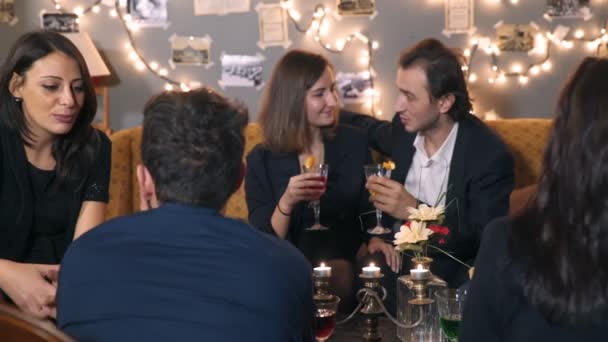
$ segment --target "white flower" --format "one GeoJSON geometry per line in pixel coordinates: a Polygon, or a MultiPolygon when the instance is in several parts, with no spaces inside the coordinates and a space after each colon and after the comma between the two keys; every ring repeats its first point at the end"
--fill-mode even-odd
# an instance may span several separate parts
{"type": "Polygon", "coordinates": [[[428,237],[434,232],[427,228],[426,222],[411,221],[409,227],[405,224],[400,227],[400,232],[395,233],[395,237],[394,244],[397,246],[404,244],[414,244],[420,241],[428,240],[428,237]]]}
{"type": "Polygon", "coordinates": [[[431,207],[425,204],[421,204],[418,208],[409,207],[407,208],[409,215],[408,219],[412,221],[434,221],[438,220],[440,216],[444,213],[444,206],[440,205],[436,207],[431,207]]]}

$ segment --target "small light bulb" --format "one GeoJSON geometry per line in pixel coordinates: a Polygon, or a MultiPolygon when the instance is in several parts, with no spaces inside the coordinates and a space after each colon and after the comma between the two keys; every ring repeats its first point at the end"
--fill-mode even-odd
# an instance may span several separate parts
{"type": "Polygon", "coordinates": [[[538,75],[540,71],[540,68],[536,65],[535,65],[530,68],[530,73],[533,75],[538,75]]]}
{"type": "Polygon", "coordinates": [[[521,73],[522,71],[522,65],[518,63],[516,63],[511,66],[511,71],[515,73],[521,73]]]}
{"type": "Polygon", "coordinates": [[[169,74],[168,73],[167,69],[162,68],[162,69],[159,70],[158,74],[161,76],[165,77],[169,74]]]}
{"type": "Polygon", "coordinates": [[[471,73],[468,78],[469,82],[474,83],[477,81],[477,75],[475,73],[471,73]]]}

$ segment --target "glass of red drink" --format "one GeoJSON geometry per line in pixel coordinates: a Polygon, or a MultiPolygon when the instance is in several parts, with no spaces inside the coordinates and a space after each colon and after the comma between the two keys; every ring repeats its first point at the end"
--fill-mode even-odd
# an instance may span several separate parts
{"type": "Polygon", "coordinates": [[[335,317],[340,299],[338,296],[330,296],[329,297],[315,298],[315,340],[319,342],[327,340],[333,333],[336,325],[336,321],[335,317]]]}
{"type": "Polygon", "coordinates": [[[314,224],[305,230],[325,230],[330,229],[320,223],[320,198],[325,191],[326,187],[329,164],[315,164],[310,167],[302,167],[302,173],[314,173],[319,176],[310,180],[317,180],[323,183],[323,185],[315,186],[309,188],[312,190],[317,190],[321,191],[318,197],[309,203],[310,207],[312,207],[314,215],[314,224]]]}

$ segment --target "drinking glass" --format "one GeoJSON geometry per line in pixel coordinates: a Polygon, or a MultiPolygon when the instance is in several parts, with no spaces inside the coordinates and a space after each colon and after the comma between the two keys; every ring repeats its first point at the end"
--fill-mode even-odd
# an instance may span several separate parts
{"type": "Polygon", "coordinates": [[[458,342],[459,326],[461,320],[467,293],[466,290],[458,289],[460,290],[452,289],[444,289],[437,291],[435,295],[440,319],[440,327],[445,337],[451,342],[458,342]]]}
{"type": "Polygon", "coordinates": [[[335,317],[340,299],[338,296],[329,296],[331,297],[315,298],[314,302],[315,304],[315,341],[320,342],[327,340],[333,333],[336,325],[335,317]]]}
{"type": "MultiPolygon", "coordinates": [[[[369,164],[364,166],[364,170],[366,178],[373,176],[386,177],[390,177],[390,171],[383,168],[381,164],[369,164]]],[[[367,230],[369,234],[377,235],[390,233],[391,229],[382,226],[382,211],[378,209],[375,210],[376,216],[376,226],[367,230]]],[[[375,194],[372,192],[369,194],[373,197],[375,194]]]]}
{"type": "MultiPolygon", "coordinates": [[[[318,174],[318,177],[310,180],[315,180],[323,182],[323,185],[320,187],[314,187],[310,189],[312,189],[325,191],[326,187],[329,164],[315,164],[308,168],[302,165],[302,173],[313,173],[318,174]]],[[[306,228],[306,230],[325,230],[330,229],[320,223],[320,195],[319,197],[309,202],[309,206],[312,207],[314,215],[314,224],[310,227],[306,228]]]]}

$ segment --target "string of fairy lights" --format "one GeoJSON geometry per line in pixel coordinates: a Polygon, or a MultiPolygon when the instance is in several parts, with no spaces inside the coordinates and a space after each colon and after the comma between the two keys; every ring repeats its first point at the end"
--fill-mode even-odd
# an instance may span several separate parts
{"type": "MultiPolygon", "coordinates": [[[[333,45],[324,39],[328,34],[329,22],[326,17],[332,10],[320,4],[315,6],[312,18],[308,20],[309,24],[304,27],[300,25],[301,15],[294,7],[293,0],[282,0],[280,5],[287,12],[289,19],[294,25],[298,32],[313,36],[314,41],[318,43],[323,49],[331,53],[340,53],[352,43],[358,41],[366,47],[362,52],[359,60],[365,67],[364,78],[370,79],[370,87],[364,95],[366,99],[366,104],[373,115],[382,115],[381,111],[376,111],[375,106],[380,94],[374,86],[373,77],[374,73],[373,66],[373,53],[379,46],[379,42],[370,40],[368,36],[360,32],[354,32],[338,40],[333,45]]],[[[109,11],[110,17],[119,19],[127,35],[127,41],[124,45],[129,59],[133,64],[136,70],[140,71],[147,70],[165,82],[165,90],[171,90],[178,88],[184,91],[189,91],[198,82],[181,82],[171,78],[168,69],[160,67],[158,62],[148,60],[137,46],[133,33],[139,31],[139,26],[126,11],[121,10],[120,1],[116,0],[113,7],[109,11]]],[[[90,12],[99,14],[101,0],[97,0],[87,7],[77,6],[71,12],[78,15],[79,19],[90,12]]],[[[59,0],[51,0],[55,9],[62,12],[66,12],[59,0]]]]}
{"type": "MultiPolygon", "coordinates": [[[[503,53],[491,38],[477,35],[469,39],[469,46],[463,50],[467,61],[463,67],[470,84],[477,82],[480,78],[473,68],[481,51],[490,57],[490,75],[487,79],[488,84],[499,85],[507,83],[508,79],[516,79],[520,85],[526,85],[532,77],[551,71],[553,66],[551,58],[555,48],[564,49],[572,49],[576,43],[585,43],[589,51],[593,51],[597,54],[602,46],[608,46],[608,22],[604,21],[599,34],[588,38],[582,29],[577,29],[570,32],[570,28],[560,25],[562,30],[544,31],[534,24],[537,31],[534,38],[534,51],[531,55],[536,58],[533,62],[524,64],[517,62],[507,67],[502,57],[503,53]]],[[[374,104],[379,100],[380,93],[376,88],[374,82],[375,73],[373,67],[375,50],[379,48],[379,43],[360,32],[352,32],[329,43],[330,25],[329,15],[333,14],[332,9],[320,4],[314,6],[313,13],[304,26],[301,14],[295,9],[294,0],[281,0],[280,5],[285,11],[297,31],[311,37],[327,52],[336,54],[341,53],[352,44],[357,42],[364,46],[359,59],[364,68],[364,77],[370,81],[370,88],[365,92],[366,104],[373,115],[382,115],[381,111],[376,112],[374,104]]],[[[155,61],[147,59],[138,47],[133,34],[140,29],[138,23],[132,19],[125,8],[121,8],[119,0],[115,0],[114,4],[108,11],[110,17],[119,19],[126,32],[127,40],[125,44],[126,53],[136,70],[141,71],[146,70],[165,82],[165,89],[170,90],[178,88],[188,92],[198,82],[180,82],[170,77],[170,71],[155,61]]],[[[79,19],[90,13],[99,13],[102,0],[96,0],[87,6],[76,6],[70,12],[78,15],[79,19]]],[[[507,3],[517,7],[521,0],[485,0],[492,4],[507,3]]],[[[61,12],[65,11],[59,0],[51,0],[55,9],[61,12]]]]}
{"type": "Polygon", "coordinates": [[[349,34],[342,38],[338,38],[333,45],[327,41],[324,37],[328,35],[329,27],[329,21],[326,20],[332,9],[319,4],[315,6],[313,14],[307,26],[300,26],[301,14],[294,8],[292,0],[285,0],[280,4],[287,12],[290,19],[298,32],[313,35],[314,39],[324,50],[335,54],[340,53],[351,44],[357,41],[363,44],[366,48],[361,53],[359,62],[366,67],[363,79],[369,79],[370,86],[364,95],[367,99],[366,104],[373,115],[383,115],[381,110],[375,111],[375,104],[379,99],[380,93],[376,88],[374,82],[373,58],[375,50],[379,48],[379,41],[372,40],[366,35],[358,31],[349,34]]]}
{"type": "MultiPolygon", "coordinates": [[[[537,76],[543,72],[550,72],[553,67],[551,59],[554,48],[565,49],[571,49],[575,47],[575,43],[584,43],[589,51],[598,55],[602,46],[608,44],[608,21],[604,20],[603,25],[598,34],[592,37],[586,37],[585,30],[578,28],[572,31],[569,27],[560,25],[553,31],[543,31],[535,24],[530,24],[537,32],[534,37],[533,55],[537,58],[534,62],[524,65],[518,62],[513,63],[507,68],[501,58],[502,52],[497,45],[488,37],[475,36],[470,39],[468,48],[463,50],[467,61],[463,68],[470,84],[478,81],[478,74],[472,71],[473,62],[477,53],[481,50],[491,57],[490,70],[491,75],[487,80],[488,84],[499,85],[507,83],[508,79],[513,78],[521,85],[527,85],[531,77],[537,76]],[[566,39],[570,33],[570,38],[566,39]]],[[[485,0],[491,4],[496,4],[507,2],[506,0],[485,0]]],[[[520,0],[508,0],[511,5],[518,5],[520,0]]]]}

